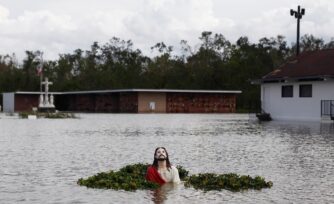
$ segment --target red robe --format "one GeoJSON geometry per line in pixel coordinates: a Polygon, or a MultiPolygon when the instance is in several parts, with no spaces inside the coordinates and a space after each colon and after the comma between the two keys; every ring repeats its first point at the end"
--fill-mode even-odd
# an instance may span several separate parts
{"type": "Polygon", "coordinates": [[[147,170],[146,176],[146,180],[149,181],[156,183],[160,185],[162,185],[167,182],[160,176],[160,175],[157,170],[154,166],[149,166],[147,170]]]}

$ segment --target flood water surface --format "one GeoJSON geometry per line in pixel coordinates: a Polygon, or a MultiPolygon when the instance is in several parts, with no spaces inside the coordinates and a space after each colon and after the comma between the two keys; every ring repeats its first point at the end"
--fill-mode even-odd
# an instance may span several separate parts
{"type": "Polygon", "coordinates": [[[297,122],[281,122],[275,121],[264,123],[249,120],[247,115],[199,114],[80,114],[78,119],[46,119],[30,120],[9,118],[0,118],[0,203],[194,203],[334,203],[334,127],[333,123],[297,122]],[[177,186],[167,185],[157,191],[141,190],[133,192],[93,189],[76,185],[77,179],[87,177],[103,171],[116,170],[126,165],[136,163],[152,163],[154,150],[159,145],[167,148],[172,164],[181,165],[193,174],[209,172],[216,173],[235,173],[253,176],[260,175],[273,182],[273,187],[269,189],[232,192],[226,190],[205,192],[191,188],[186,188],[181,184],[177,186]]]}

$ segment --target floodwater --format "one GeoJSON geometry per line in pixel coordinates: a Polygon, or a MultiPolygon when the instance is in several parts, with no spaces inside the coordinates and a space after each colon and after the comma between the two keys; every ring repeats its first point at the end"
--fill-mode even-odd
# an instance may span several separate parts
{"type": "Polygon", "coordinates": [[[80,119],[44,119],[32,120],[0,117],[0,203],[194,203],[334,203],[334,123],[306,122],[282,122],[276,121],[261,123],[249,119],[248,115],[230,114],[79,114],[80,119]],[[133,192],[93,189],[76,185],[78,178],[91,176],[102,171],[117,170],[123,166],[139,162],[152,163],[154,149],[158,146],[165,146],[169,152],[171,162],[175,165],[182,165],[193,174],[202,172],[247,174],[253,176],[260,175],[273,182],[273,187],[269,189],[232,192],[226,190],[205,192],[191,188],[185,188],[182,184],[177,186],[165,186],[157,191],[141,190],[133,192]]]}

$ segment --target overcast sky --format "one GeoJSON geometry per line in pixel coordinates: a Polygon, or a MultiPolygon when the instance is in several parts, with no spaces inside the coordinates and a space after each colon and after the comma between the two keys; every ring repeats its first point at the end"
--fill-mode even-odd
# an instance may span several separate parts
{"type": "Polygon", "coordinates": [[[186,40],[193,47],[199,44],[199,37],[202,31],[210,31],[223,34],[229,40],[234,42],[241,36],[248,36],[251,42],[256,42],[263,37],[275,37],[279,35],[284,35],[289,43],[295,42],[296,34],[296,19],[289,15],[289,9],[296,9],[299,4],[307,11],[302,20],[301,27],[301,35],[311,34],[324,39],[327,43],[334,35],[334,0],[329,0],[0,0],[0,55],[15,53],[19,60],[23,60],[25,50],[40,50],[44,52],[44,59],[57,59],[59,53],[70,53],[79,48],[85,50],[95,41],[104,44],[114,36],[126,40],[132,40],[135,48],[142,50],[146,55],[150,55],[150,47],[159,42],[178,47],[180,40],[186,40]]]}

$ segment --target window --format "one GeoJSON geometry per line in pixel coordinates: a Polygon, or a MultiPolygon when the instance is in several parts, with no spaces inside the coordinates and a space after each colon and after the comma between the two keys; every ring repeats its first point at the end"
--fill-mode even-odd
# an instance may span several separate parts
{"type": "Polygon", "coordinates": [[[312,85],[308,85],[310,84],[306,85],[300,85],[299,88],[299,96],[302,97],[312,97],[312,85]]]}
{"type": "Polygon", "coordinates": [[[291,85],[284,85],[286,86],[282,86],[282,97],[293,97],[293,86],[291,85]]]}

